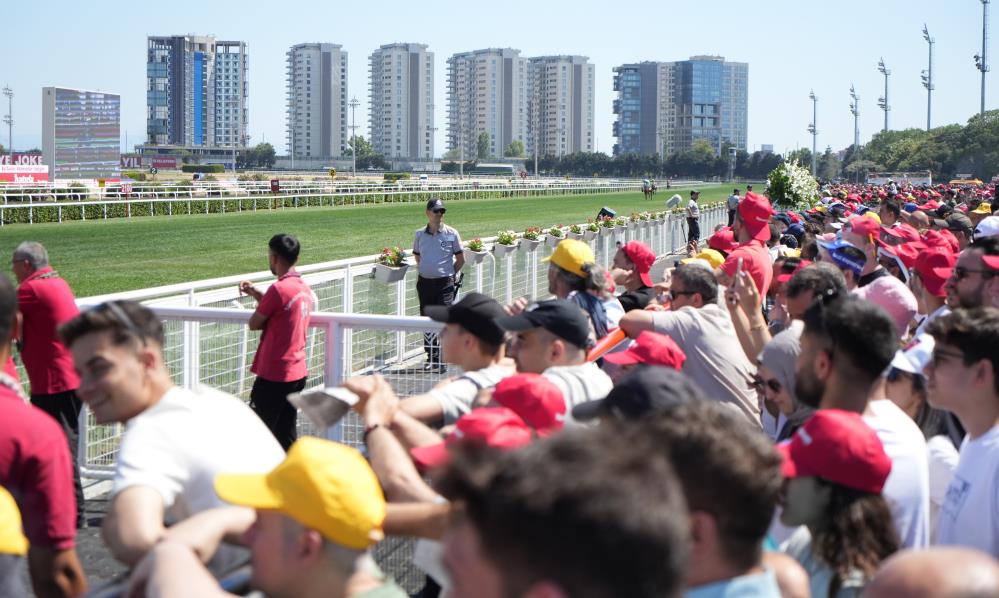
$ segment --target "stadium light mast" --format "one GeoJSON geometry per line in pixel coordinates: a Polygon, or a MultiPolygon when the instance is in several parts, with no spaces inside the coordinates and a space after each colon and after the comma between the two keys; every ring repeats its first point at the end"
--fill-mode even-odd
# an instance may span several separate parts
{"type": "Polygon", "coordinates": [[[981,0],[983,7],[982,51],[980,55],[975,53],[974,58],[976,67],[981,73],[981,95],[980,114],[984,114],[985,108],[985,94],[986,74],[990,69],[987,63],[988,41],[988,7],[990,0],[981,0]]]}
{"type": "Polygon", "coordinates": [[[854,118],[854,152],[859,152],[859,131],[858,118],[860,113],[859,108],[859,97],[856,93],[853,85],[851,85],[850,91],[850,95],[852,99],[852,103],[850,106],[850,111],[854,118]]]}
{"type": "Polygon", "coordinates": [[[357,152],[356,123],[356,109],[360,103],[355,96],[348,104],[351,109],[351,125],[350,127],[351,131],[352,161],[352,178],[356,178],[356,156],[357,152]]]}
{"type": "Polygon", "coordinates": [[[884,95],[878,99],[879,108],[884,111],[884,126],[883,131],[887,132],[889,125],[889,112],[891,108],[889,103],[888,86],[888,81],[891,74],[891,70],[887,69],[883,60],[881,57],[878,64],[878,71],[885,77],[885,84],[884,95]]]}
{"type": "Polygon", "coordinates": [[[5,86],[2,91],[3,95],[8,98],[8,113],[4,118],[3,123],[8,125],[8,152],[11,158],[11,164],[13,164],[13,148],[12,133],[14,122],[12,114],[12,99],[14,95],[13,91],[9,86],[5,86]]]}
{"type": "Polygon", "coordinates": [[[925,23],[922,31],[924,40],[928,43],[929,50],[928,61],[928,69],[923,71],[921,76],[923,85],[927,91],[927,131],[931,130],[931,108],[932,92],[934,88],[932,77],[933,55],[933,45],[936,41],[930,35],[925,23]]]}
{"type": "Polygon", "coordinates": [[[817,103],[818,99],[813,90],[810,90],[809,97],[813,104],[813,118],[811,123],[806,130],[813,136],[812,158],[811,171],[813,178],[816,176],[817,168],[816,162],[817,142],[817,103]]]}

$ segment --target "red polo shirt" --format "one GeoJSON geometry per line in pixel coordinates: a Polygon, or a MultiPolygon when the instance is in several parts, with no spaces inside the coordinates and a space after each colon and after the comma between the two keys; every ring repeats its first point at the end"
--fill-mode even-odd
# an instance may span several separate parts
{"type": "Polygon", "coordinates": [[[76,507],[73,482],[73,470],[70,452],[61,428],[54,419],[37,408],[27,404],[6,386],[0,384],[0,422],[5,422],[0,428],[0,484],[13,495],[22,514],[24,532],[32,546],[50,547],[60,551],[74,547],[76,531],[76,507]]]}
{"type": "Polygon", "coordinates": [[[45,267],[35,272],[19,285],[17,295],[18,307],[23,315],[23,325],[21,359],[27,372],[32,395],[48,395],[77,389],[80,383],[73,366],[72,355],[59,339],[56,331],[59,326],[79,314],[74,295],[66,282],[54,273],[51,267],[45,267]]]}
{"type": "Polygon", "coordinates": [[[769,289],[773,275],[773,269],[768,250],[764,243],[758,240],[752,240],[736,247],[728,256],[721,269],[728,277],[733,277],[736,271],[739,258],[743,260],[743,271],[748,272],[753,279],[760,293],[761,297],[765,297],[769,289]]]}
{"type": "Polygon", "coordinates": [[[307,376],[305,345],[312,302],[312,292],[297,272],[292,271],[285,274],[272,284],[261,299],[256,312],[267,317],[256,354],[250,370],[259,377],[272,382],[286,382],[299,380],[307,376]]]}

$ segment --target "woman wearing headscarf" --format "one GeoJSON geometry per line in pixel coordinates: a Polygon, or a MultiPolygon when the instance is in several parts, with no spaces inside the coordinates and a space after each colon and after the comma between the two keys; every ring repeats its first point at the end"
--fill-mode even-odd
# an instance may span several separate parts
{"type": "MultiPolygon", "coordinates": [[[[775,429],[777,442],[790,438],[798,428],[802,426],[814,412],[812,408],[802,405],[795,396],[795,364],[801,351],[800,338],[803,326],[803,322],[795,321],[790,327],[773,337],[764,347],[757,358],[758,368],[754,384],[766,401],[777,407],[778,411],[775,429]]],[[[766,418],[770,411],[761,408],[761,412],[766,418]]]]}

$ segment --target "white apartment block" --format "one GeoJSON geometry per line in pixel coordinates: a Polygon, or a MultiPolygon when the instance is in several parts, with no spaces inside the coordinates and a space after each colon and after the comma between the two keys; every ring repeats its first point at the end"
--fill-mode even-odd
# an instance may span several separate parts
{"type": "Polygon", "coordinates": [[[434,121],[434,53],[427,51],[428,45],[412,43],[394,43],[382,46],[373,52],[369,59],[369,76],[370,98],[369,123],[370,138],[374,151],[390,159],[429,160],[433,158],[435,132],[434,121]]]}
{"type": "Polygon", "coordinates": [[[526,154],[533,155],[536,143],[539,155],[561,156],[578,152],[593,152],[594,145],[594,65],[588,63],[588,58],[583,56],[544,56],[529,58],[530,87],[529,104],[529,135],[526,154]]]}
{"type": "Polygon", "coordinates": [[[508,49],[486,49],[452,55],[448,60],[448,149],[463,147],[466,160],[476,158],[478,136],[484,132],[490,136],[490,156],[502,158],[505,148],[516,139],[526,144],[528,140],[528,92],[530,84],[527,59],[520,56],[520,50],[508,49]]]}
{"type": "Polygon", "coordinates": [[[218,41],[215,45],[215,66],[214,89],[215,112],[214,143],[215,147],[245,147],[248,141],[248,121],[247,100],[248,96],[247,77],[248,68],[246,46],[245,42],[233,41],[218,41]]]}
{"type": "Polygon", "coordinates": [[[326,159],[344,156],[348,148],[347,93],[348,54],[340,45],[328,43],[304,43],[293,46],[287,53],[287,138],[289,154],[296,158],[311,158],[326,159]]]}

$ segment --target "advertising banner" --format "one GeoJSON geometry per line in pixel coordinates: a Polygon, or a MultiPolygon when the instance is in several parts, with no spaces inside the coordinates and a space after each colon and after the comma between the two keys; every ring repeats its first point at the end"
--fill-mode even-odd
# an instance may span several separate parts
{"type": "Polygon", "coordinates": [[[49,167],[45,165],[14,165],[0,164],[0,182],[19,183],[28,183],[45,182],[49,181],[49,167]]]}

